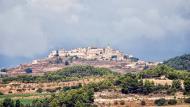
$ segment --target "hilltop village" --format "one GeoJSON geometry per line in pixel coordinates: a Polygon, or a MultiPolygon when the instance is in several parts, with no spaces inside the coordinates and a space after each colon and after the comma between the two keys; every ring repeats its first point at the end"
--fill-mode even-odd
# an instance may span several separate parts
{"type": "Polygon", "coordinates": [[[88,47],[86,48],[79,48],[67,51],[63,49],[52,51],[45,59],[34,60],[30,63],[26,64],[22,64],[14,68],[0,70],[5,73],[0,79],[0,93],[2,104],[6,104],[7,100],[12,102],[10,103],[19,102],[24,105],[23,107],[38,107],[38,105],[46,107],[78,107],[78,105],[82,105],[82,107],[94,107],[94,105],[98,107],[151,107],[155,106],[180,107],[189,107],[190,102],[190,98],[189,94],[190,90],[190,72],[183,70],[178,70],[166,65],[153,62],[146,62],[134,57],[131,55],[127,55],[119,51],[109,47],[103,48],[88,47]]]}
{"type": "Polygon", "coordinates": [[[55,71],[63,68],[67,66],[80,65],[90,65],[96,67],[101,67],[108,68],[114,71],[122,73],[137,71],[142,71],[142,70],[151,68],[157,65],[159,63],[155,62],[146,62],[134,57],[131,55],[127,55],[123,53],[118,50],[113,49],[109,46],[105,48],[88,47],[86,48],[78,48],[71,50],[68,51],[63,49],[57,50],[53,50],[47,57],[43,59],[33,60],[32,63],[26,64],[21,64],[18,66],[14,68],[7,69],[7,73],[9,76],[13,76],[22,74],[26,74],[39,75],[43,74],[47,72],[55,71]]]}

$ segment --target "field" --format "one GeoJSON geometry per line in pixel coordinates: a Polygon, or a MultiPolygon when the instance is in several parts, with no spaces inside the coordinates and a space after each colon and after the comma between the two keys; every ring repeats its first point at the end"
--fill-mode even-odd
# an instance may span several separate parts
{"type": "Polygon", "coordinates": [[[36,91],[40,88],[44,90],[44,91],[59,90],[63,88],[64,87],[72,86],[76,86],[80,84],[84,85],[92,82],[98,82],[103,80],[103,78],[101,77],[87,77],[89,78],[85,78],[77,81],[61,82],[57,82],[43,83],[26,83],[16,82],[12,82],[8,84],[0,84],[0,91],[4,93],[5,94],[27,94],[36,93],[36,91]]]}
{"type": "Polygon", "coordinates": [[[20,99],[18,100],[22,101],[20,102],[25,105],[26,104],[31,104],[34,99],[43,99],[49,97],[50,97],[51,94],[47,93],[36,93],[34,94],[14,94],[0,95],[0,101],[2,101],[6,98],[10,98],[14,100],[20,99]]]}
{"type": "MultiPolygon", "coordinates": [[[[170,99],[174,99],[174,96],[170,95],[166,95],[154,94],[147,95],[133,94],[121,94],[120,92],[114,91],[105,91],[101,92],[97,92],[95,95],[95,101],[94,103],[100,107],[131,107],[141,107],[141,101],[146,101],[146,107],[151,106],[153,107],[155,105],[154,102],[156,100],[162,98],[164,98],[168,100],[170,99]]],[[[183,93],[179,93],[181,92],[177,93],[176,94],[176,98],[178,101],[178,105],[174,105],[176,106],[174,107],[181,107],[182,104],[184,107],[189,107],[190,105],[188,104],[184,104],[183,102],[183,98],[186,97],[186,98],[190,96],[184,96],[183,93]]],[[[167,106],[169,107],[173,107],[175,106],[167,106]]]]}

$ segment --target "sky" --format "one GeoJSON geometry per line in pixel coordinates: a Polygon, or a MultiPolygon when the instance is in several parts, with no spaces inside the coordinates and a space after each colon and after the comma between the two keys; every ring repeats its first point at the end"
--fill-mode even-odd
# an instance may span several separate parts
{"type": "Polygon", "coordinates": [[[23,63],[29,62],[33,59],[42,58],[48,55],[51,50],[63,48],[67,49],[71,49],[79,47],[89,47],[87,46],[105,47],[109,44],[110,46],[127,54],[133,54],[134,56],[144,60],[153,61],[162,61],[175,56],[181,55],[186,53],[190,53],[190,0],[0,0],[0,68],[5,67],[14,66],[23,63]]]}

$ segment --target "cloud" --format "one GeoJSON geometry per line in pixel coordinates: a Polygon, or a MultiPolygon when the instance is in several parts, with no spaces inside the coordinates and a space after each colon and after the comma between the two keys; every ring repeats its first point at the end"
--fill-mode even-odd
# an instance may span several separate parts
{"type": "Polygon", "coordinates": [[[92,0],[1,0],[0,5],[0,54],[17,57],[18,56],[22,56],[29,57],[45,53],[49,50],[55,48],[66,48],[68,49],[77,47],[92,46],[105,46],[110,43],[113,47],[125,52],[134,54],[139,57],[153,59],[161,59],[177,55],[188,52],[190,52],[189,46],[190,46],[189,40],[190,28],[190,0],[158,0],[160,1],[144,0],[92,0]]]}
{"type": "Polygon", "coordinates": [[[0,44],[0,53],[4,54],[8,56],[18,56],[16,55],[29,56],[27,57],[33,56],[33,54],[41,53],[39,52],[41,51],[45,51],[47,48],[47,41],[41,28],[41,26],[37,19],[34,19],[28,16],[27,15],[22,7],[18,6],[17,6],[2,14],[0,14],[0,31],[1,35],[0,44]]]}

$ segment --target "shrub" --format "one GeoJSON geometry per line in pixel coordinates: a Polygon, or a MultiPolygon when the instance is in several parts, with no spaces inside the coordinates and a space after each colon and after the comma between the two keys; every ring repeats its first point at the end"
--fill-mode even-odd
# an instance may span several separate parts
{"type": "Polygon", "coordinates": [[[181,89],[181,81],[179,80],[173,80],[172,84],[172,88],[179,90],[181,89]]]}
{"type": "Polygon", "coordinates": [[[14,101],[13,100],[9,98],[5,98],[3,101],[3,107],[14,107],[14,101]]]}
{"type": "Polygon", "coordinates": [[[65,61],[65,65],[69,65],[69,61],[65,61]]]}
{"type": "Polygon", "coordinates": [[[42,93],[43,91],[43,89],[41,88],[39,88],[35,91],[38,93],[42,93]]]}
{"type": "Polygon", "coordinates": [[[0,94],[0,95],[4,95],[1,91],[0,94]]]}
{"type": "Polygon", "coordinates": [[[125,105],[125,103],[122,99],[120,102],[120,105],[125,105]]]}
{"type": "Polygon", "coordinates": [[[22,89],[18,89],[15,91],[19,92],[22,92],[22,89]]]}
{"type": "Polygon", "coordinates": [[[184,80],[184,87],[186,92],[189,92],[190,90],[190,78],[188,78],[184,80]]]}
{"type": "Polygon", "coordinates": [[[15,105],[15,107],[20,107],[21,105],[21,104],[20,100],[16,100],[15,105]]]}
{"type": "Polygon", "coordinates": [[[168,104],[171,105],[176,105],[177,103],[178,102],[174,99],[170,99],[169,101],[168,99],[168,104]]]}
{"type": "Polygon", "coordinates": [[[32,68],[29,68],[25,69],[25,72],[28,73],[32,73],[32,68]]]}
{"type": "Polygon", "coordinates": [[[187,98],[183,101],[186,103],[190,103],[190,98],[187,98]]]}
{"type": "Polygon", "coordinates": [[[174,95],[175,94],[177,90],[175,88],[171,88],[166,91],[167,93],[167,95],[174,95]]]}
{"type": "Polygon", "coordinates": [[[118,101],[114,101],[114,105],[118,105],[118,101]]]}
{"type": "Polygon", "coordinates": [[[56,89],[46,89],[46,91],[51,93],[56,92],[56,89]]]}
{"type": "Polygon", "coordinates": [[[162,106],[166,104],[166,100],[163,98],[157,100],[156,99],[154,103],[158,106],[162,106]]]}
{"type": "Polygon", "coordinates": [[[142,106],[146,105],[146,103],[143,99],[143,101],[141,101],[141,105],[144,105],[142,106]]]}

